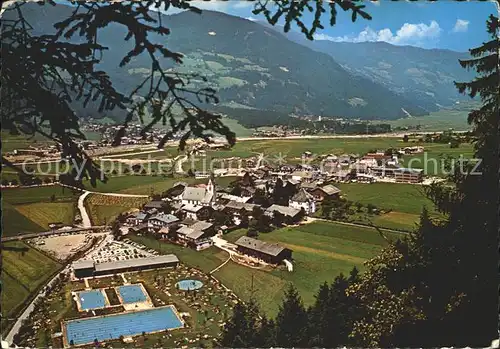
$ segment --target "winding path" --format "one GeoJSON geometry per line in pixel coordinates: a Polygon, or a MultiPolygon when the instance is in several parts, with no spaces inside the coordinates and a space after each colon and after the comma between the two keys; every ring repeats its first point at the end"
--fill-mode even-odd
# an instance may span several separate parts
{"type": "Polygon", "coordinates": [[[89,191],[85,191],[78,199],[78,208],[80,212],[80,215],[82,219],[82,227],[87,228],[92,226],[90,218],[85,207],[84,202],[86,198],[90,193],[89,191]]]}

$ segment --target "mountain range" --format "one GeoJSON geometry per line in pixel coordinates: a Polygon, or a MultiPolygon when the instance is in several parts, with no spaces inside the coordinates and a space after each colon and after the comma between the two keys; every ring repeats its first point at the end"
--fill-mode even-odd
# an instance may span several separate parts
{"type": "MultiPolygon", "coordinates": [[[[453,86],[453,80],[468,80],[471,76],[458,65],[458,59],[464,58],[467,54],[441,50],[428,50],[412,47],[401,47],[383,43],[360,43],[356,44],[319,41],[311,42],[294,33],[284,34],[259,22],[254,22],[222,13],[204,10],[201,15],[189,11],[171,15],[162,15],[162,23],[172,31],[168,37],[152,37],[156,41],[162,43],[171,50],[182,52],[185,56],[182,66],[166,59],[161,62],[164,69],[204,75],[209,83],[194,79],[191,83],[192,88],[208,86],[216,88],[221,101],[219,106],[208,105],[209,109],[269,111],[280,113],[310,114],[365,119],[395,119],[405,117],[409,114],[413,116],[424,115],[443,106],[453,105],[460,97],[453,86]]],[[[132,43],[123,41],[127,33],[121,25],[112,24],[100,31],[99,38],[101,44],[109,48],[104,54],[99,68],[108,72],[116,88],[124,93],[132,91],[149,72],[151,62],[144,54],[135,58],[124,68],[117,67],[120,61],[132,47],[132,43]]],[[[33,3],[24,5],[23,12],[37,34],[48,34],[54,32],[53,25],[71,14],[72,8],[64,5],[42,6],[33,3]]],[[[88,115],[97,113],[91,107],[78,112],[88,115]]],[[[123,111],[107,115],[120,120],[123,111]]],[[[13,10],[3,15],[15,15],[13,10]]]]}
{"type": "Polygon", "coordinates": [[[433,111],[454,105],[456,101],[469,99],[467,97],[458,93],[453,83],[455,81],[467,81],[473,78],[473,73],[462,68],[457,61],[470,58],[469,54],[465,52],[459,52],[443,49],[423,49],[418,47],[393,45],[385,42],[338,42],[327,40],[308,40],[300,33],[292,31],[284,33],[282,27],[273,27],[264,22],[258,22],[269,28],[273,28],[284,35],[288,39],[317,51],[328,54],[345,69],[354,74],[366,77],[415,102],[421,107],[429,111],[433,111]]]}

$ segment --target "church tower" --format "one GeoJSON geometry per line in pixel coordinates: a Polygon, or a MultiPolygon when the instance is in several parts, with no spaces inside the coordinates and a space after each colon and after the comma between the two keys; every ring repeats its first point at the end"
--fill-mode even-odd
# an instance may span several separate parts
{"type": "Polygon", "coordinates": [[[215,192],[214,184],[213,183],[212,178],[210,178],[206,188],[207,193],[209,193],[214,194],[215,192]]]}

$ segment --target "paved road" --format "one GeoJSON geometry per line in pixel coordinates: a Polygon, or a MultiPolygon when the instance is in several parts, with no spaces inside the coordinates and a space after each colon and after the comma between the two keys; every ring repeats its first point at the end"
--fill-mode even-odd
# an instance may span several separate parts
{"type": "Polygon", "coordinates": [[[0,238],[2,242],[13,241],[33,238],[47,236],[63,234],[72,233],[91,230],[93,231],[107,227],[102,225],[100,226],[93,226],[86,228],[75,228],[60,230],[54,230],[45,232],[33,233],[27,233],[14,236],[4,237],[0,238]]]}

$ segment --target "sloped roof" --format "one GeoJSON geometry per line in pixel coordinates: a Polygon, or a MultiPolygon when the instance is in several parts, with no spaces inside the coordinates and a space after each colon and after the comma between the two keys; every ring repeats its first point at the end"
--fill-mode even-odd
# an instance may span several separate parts
{"type": "Polygon", "coordinates": [[[225,193],[221,193],[220,197],[223,199],[226,199],[231,201],[242,202],[242,203],[247,202],[252,198],[250,197],[242,197],[225,193]]]}
{"type": "Polygon", "coordinates": [[[195,240],[201,237],[205,234],[205,232],[201,230],[195,230],[190,233],[186,235],[187,238],[195,240]]]}
{"type": "Polygon", "coordinates": [[[284,215],[292,217],[296,216],[300,211],[301,210],[292,207],[284,206],[274,204],[265,210],[269,213],[273,213],[276,211],[281,213],[284,215]]]}
{"type": "Polygon", "coordinates": [[[304,182],[300,184],[300,187],[306,189],[314,189],[318,187],[318,186],[317,182],[310,182],[312,183],[306,182],[304,182]]]}
{"type": "Polygon", "coordinates": [[[157,201],[151,201],[145,204],[144,207],[145,209],[152,208],[162,208],[163,201],[159,200],[155,200],[157,201]]]}
{"type": "Polygon", "coordinates": [[[181,210],[185,211],[192,212],[196,213],[197,212],[205,206],[189,204],[187,204],[183,206],[182,206],[181,210]]]}
{"type": "Polygon", "coordinates": [[[305,178],[312,178],[312,174],[310,172],[304,171],[296,171],[292,173],[291,176],[305,178]]]}
{"type": "Polygon", "coordinates": [[[171,214],[158,214],[150,218],[150,220],[158,220],[166,224],[175,222],[179,220],[177,217],[171,214]]]}
{"type": "Polygon", "coordinates": [[[179,234],[184,235],[189,238],[194,239],[196,239],[202,236],[206,230],[213,226],[213,224],[205,221],[197,221],[197,222],[189,226],[185,226],[180,228],[177,232],[179,234]]]}
{"type": "Polygon", "coordinates": [[[233,201],[229,201],[225,206],[225,208],[228,208],[238,210],[244,209],[247,211],[251,211],[258,205],[248,203],[233,201]]]}
{"type": "Polygon", "coordinates": [[[144,212],[140,211],[135,213],[134,213],[129,216],[128,218],[134,218],[139,220],[143,220],[147,218],[148,214],[144,212]]]}
{"type": "Polygon", "coordinates": [[[181,227],[181,228],[177,230],[177,234],[183,235],[187,235],[186,236],[193,232],[193,229],[192,229],[187,226],[185,226],[181,227]]]}
{"type": "Polygon", "coordinates": [[[199,230],[203,231],[208,229],[213,226],[213,224],[205,221],[199,221],[190,226],[189,227],[194,230],[199,230]]]}
{"type": "Polygon", "coordinates": [[[195,201],[201,201],[205,198],[206,189],[204,188],[186,187],[182,195],[182,199],[184,200],[195,201]]]}
{"type": "Polygon", "coordinates": [[[333,195],[338,193],[342,191],[338,188],[332,185],[326,185],[320,188],[320,189],[328,195],[333,195]]]}
{"type": "Polygon", "coordinates": [[[300,202],[304,202],[313,201],[314,199],[315,198],[304,189],[302,187],[291,199],[291,201],[300,202]]]}
{"type": "Polygon", "coordinates": [[[286,248],[276,243],[270,243],[251,238],[246,236],[242,236],[234,243],[238,246],[245,247],[269,255],[274,256],[278,255],[286,248]]]}

